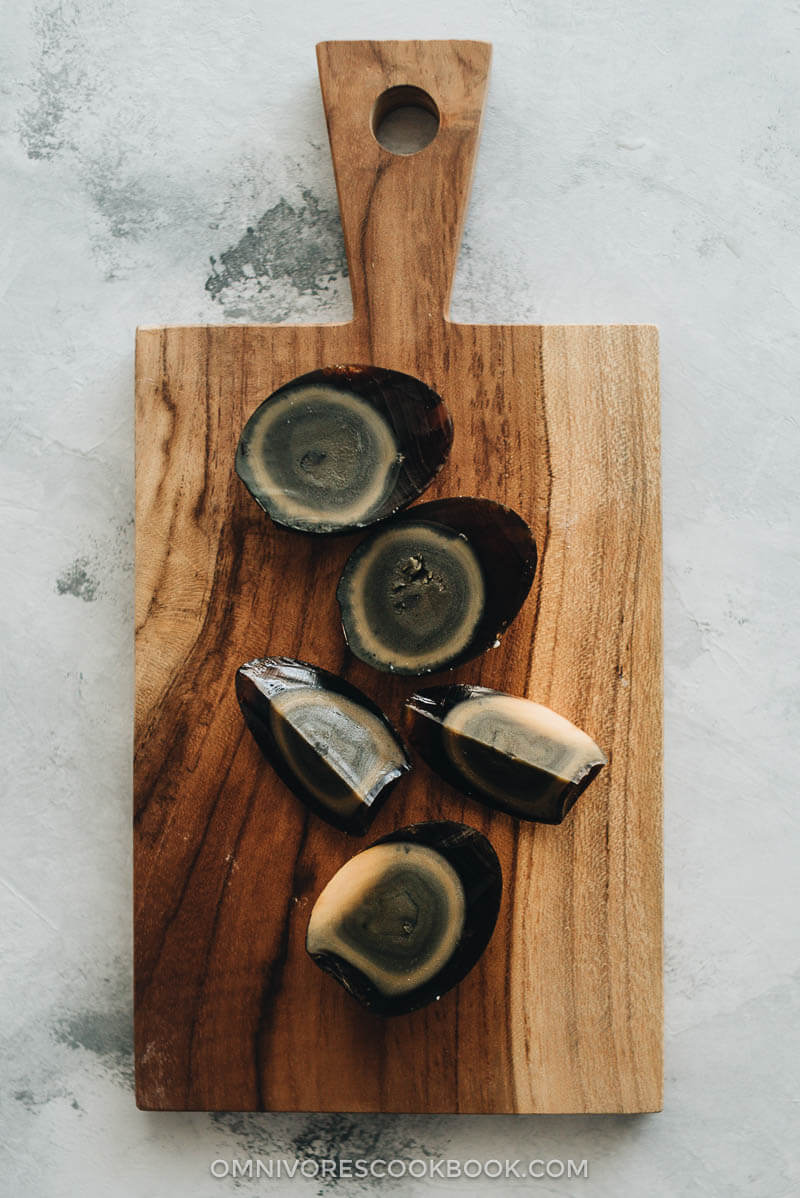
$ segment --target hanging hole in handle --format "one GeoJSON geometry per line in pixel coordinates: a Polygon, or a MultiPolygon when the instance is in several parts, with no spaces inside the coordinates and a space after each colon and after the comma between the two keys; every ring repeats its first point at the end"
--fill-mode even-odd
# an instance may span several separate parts
{"type": "Polygon", "coordinates": [[[421,88],[411,85],[394,86],[381,94],[375,102],[371,117],[371,128],[376,139],[383,148],[397,155],[407,156],[415,154],[431,143],[438,132],[440,120],[438,108],[432,97],[421,88]]]}

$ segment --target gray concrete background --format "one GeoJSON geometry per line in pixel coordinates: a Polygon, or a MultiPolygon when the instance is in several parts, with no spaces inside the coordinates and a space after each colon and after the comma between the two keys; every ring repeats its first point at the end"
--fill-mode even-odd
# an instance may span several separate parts
{"type": "Polygon", "coordinates": [[[80,0],[38,4],[26,0],[4,11],[2,59],[2,405],[0,486],[2,855],[2,1192],[11,1195],[193,1195],[326,1192],[337,1187],[312,1181],[235,1183],[210,1177],[209,1162],[258,1155],[588,1159],[590,1178],[519,1183],[342,1182],[339,1192],[705,1195],[786,1195],[798,1193],[797,790],[798,648],[797,475],[798,305],[800,301],[798,63],[800,8],[796,2],[584,0],[405,2],[403,18],[384,16],[363,0],[298,4],[80,0]],[[130,969],[130,770],[132,694],[133,332],[137,323],[345,319],[350,301],[313,49],[319,38],[481,37],[495,44],[488,112],[454,293],[454,316],[465,320],[642,321],[660,325],[663,375],[666,682],[666,1112],[645,1118],[456,1118],[150,1115],[135,1111],[131,1090],[130,969]]]}

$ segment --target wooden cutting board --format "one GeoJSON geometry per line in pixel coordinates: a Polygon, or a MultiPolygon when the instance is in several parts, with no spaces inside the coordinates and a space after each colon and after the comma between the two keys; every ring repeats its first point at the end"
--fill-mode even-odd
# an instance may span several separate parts
{"type": "Polygon", "coordinates": [[[457,325],[446,314],[485,97],[490,47],[480,42],[325,42],[318,56],[353,294],[354,320],[338,325],[143,328],[137,335],[135,887],[136,1097],[141,1108],[428,1112],[644,1112],[661,1108],[662,701],[659,428],[656,330],[650,326],[457,325]],[[259,403],[286,380],[325,364],[373,363],[416,375],[447,399],[457,429],[452,456],[426,497],[477,494],[511,505],[532,524],[541,555],[534,589],[498,648],[449,676],[535,698],[577,723],[604,747],[611,761],[560,827],[520,823],[455,794],[420,762],[382,810],[367,839],[353,840],[306,813],[262,760],[236,706],[233,672],[246,660],[269,653],[294,656],[342,673],[376,700],[396,723],[414,681],[379,675],[346,653],[334,596],[339,571],[358,538],[319,540],[279,531],[264,518],[233,471],[239,430],[259,403]],[[368,1013],[306,958],[303,935],[314,899],[339,865],[375,838],[406,823],[443,817],[468,822],[489,836],[504,867],[504,897],[497,929],[481,962],[453,992],[411,1016],[384,1021],[368,1013]],[[427,149],[406,158],[383,150],[369,130],[373,104],[388,88],[421,86],[439,107],[440,131],[427,149]]]}

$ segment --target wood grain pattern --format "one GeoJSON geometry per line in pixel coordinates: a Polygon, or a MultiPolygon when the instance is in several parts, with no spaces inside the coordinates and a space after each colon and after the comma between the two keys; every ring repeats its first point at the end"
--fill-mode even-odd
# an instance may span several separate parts
{"type": "Polygon", "coordinates": [[[135,861],[136,1071],[138,1105],[154,1109],[526,1112],[633,1112],[659,1109],[661,1101],[661,565],[657,338],[649,326],[470,326],[450,324],[445,313],[472,171],[490,50],[474,42],[323,43],[318,54],[353,291],[354,319],[343,325],[146,328],[137,337],[137,487],[135,861]],[[333,595],[341,568],[357,537],[321,541],[280,531],[267,522],[233,472],[238,433],[258,403],[281,383],[323,364],[376,363],[416,375],[447,398],[457,428],[452,457],[425,498],[455,494],[485,496],[512,505],[532,523],[541,556],[533,592],[498,648],[448,676],[536,698],[587,729],[611,760],[561,827],[526,825],[455,794],[419,763],[378,817],[368,838],[354,841],[307,814],[262,760],[238,713],[233,684],[236,666],[265,652],[295,656],[342,673],[374,698],[396,722],[412,681],[381,676],[348,656],[333,595]],[[486,832],[501,858],[506,889],[497,930],[479,966],[441,1001],[410,1016],[384,1021],[365,1012],[305,957],[304,934],[312,902],[332,873],[359,848],[403,823],[442,817],[461,819],[486,832]],[[440,133],[426,150],[405,159],[382,150],[369,131],[369,109],[384,88],[415,83],[433,95],[441,115],[440,133]]]}

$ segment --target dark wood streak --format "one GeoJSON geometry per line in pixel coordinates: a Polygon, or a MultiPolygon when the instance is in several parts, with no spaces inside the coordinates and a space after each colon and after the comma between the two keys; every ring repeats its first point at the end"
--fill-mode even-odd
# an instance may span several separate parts
{"type": "Polygon", "coordinates": [[[196,523],[200,524],[203,516],[206,512],[209,488],[208,484],[209,474],[208,468],[211,457],[211,433],[210,429],[211,421],[211,402],[209,378],[211,351],[210,329],[206,328],[205,332],[204,377],[204,385],[203,398],[205,410],[204,433],[204,445],[203,460],[206,466],[203,486],[199,488],[197,496],[192,512],[192,517],[196,523]]]}
{"type": "MultiPolygon", "coordinates": [[[[171,416],[171,429],[162,443],[162,450],[165,457],[169,457],[172,444],[179,418],[177,405],[174,401],[171,394],[167,364],[167,350],[168,330],[163,330],[161,336],[161,374],[159,394],[162,403],[171,416]]],[[[163,554],[160,573],[153,588],[150,602],[144,620],[135,626],[137,634],[152,614],[159,600],[159,595],[162,590],[169,563],[168,551],[163,554]]],[[[171,543],[180,515],[179,505],[173,504],[170,511],[170,521],[166,538],[167,546],[171,543]]],[[[163,497],[163,491],[168,475],[164,473],[159,476],[154,506],[158,506],[163,497]]],[[[137,411],[137,423],[140,418],[137,411]]]]}
{"type": "MultiPolygon", "coordinates": [[[[511,848],[505,863],[503,884],[504,890],[504,901],[507,907],[506,922],[506,939],[509,944],[514,943],[514,920],[519,848],[519,824],[514,820],[511,832],[511,848]]],[[[511,983],[511,969],[506,969],[504,973],[504,1003],[506,1010],[511,1010],[513,1001],[511,983]]]]}
{"type": "Polygon", "coordinates": [[[308,812],[304,817],[301,834],[296,850],[291,883],[283,913],[277,951],[272,960],[265,966],[258,1020],[254,1036],[254,1053],[256,1078],[257,1110],[273,1109],[267,1104],[268,1084],[264,1062],[267,1057],[266,1046],[269,1039],[274,1018],[276,1001],[281,989],[283,974],[288,958],[294,898],[299,888],[299,875],[303,867],[301,860],[307,839],[310,816],[308,812]]]}
{"type": "Polygon", "coordinates": [[[242,728],[211,807],[203,825],[199,839],[186,867],[170,908],[162,913],[160,935],[149,962],[145,962],[140,954],[138,958],[136,976],[136,994],[139,1001],[143,1000],[161,960],[170,931],[181,912],[199,860],[207,841],[213,819],[223,795],[238,750],[244,737],[246,731],[242,728]]]}
{"type": "MultiPolygon", "coordinates": [[[[242,817],[237,835],[231,851],[220,889],[207,939],[201,967],[197,980],[190,1021],[189,1047],[187,1057],[187,1087],[190,1094],[195,1090],[195,1080],[193,1076],[193,1062],[195,1038],[198,1018],[204,996],[204,991],[215,946],[220,918],[229,882],[237,861],[237,855],[258,793],[255,786],[242,817]]],[[[224,790],[224,784],[219,793],[224,790]]],[[[207,827],[211,824],[209,819],[207,827]]]]}
{"type": "MultiPolygon", "coordinates": [[[[378,163],[373,184],[368,192],[365,212],[360,224],[358,241],[360,266],[354,264],[356,269],[360,270],[360,275],[363,292],[365,314],[373,314],[373,302],[371,296],[371,287],[367,265],[370,259],[369,235],[371,231],[370,216],[373,204],[380,187],[381,180],[389,164],[387,160],[378,163]]],[[[373,323],[370,319],[367,327],[366,340],[369,361],[378,362],[373,335],[373,323]]],[[[351,277],[356,273],[353,267],[348,261],[348,267],[351,277]]]]}
{"type": "Polygon", "coordinates": [[[546,488],[544,497],[546,514],[544,526],[544,535],[537,538],[537,547],[538,557],[533,589],[533,599],[534,613],[526,671],[526,679],[530,680],[532,673],[532,666],[541,602],[542,581],[546,567],[547,553],[550,537],[550,503],[553,481],[549,431],[546,405],[544,400],[545,392],[542,343],[540,336],[537,349],[535,396],[536,411],[538,416],[537,429],[539,435],[537,447],[538,458],[545,466],[546,488]]]}
{"type": "Polygon", "coordinates": [[[175,737],[175,725],[183,726],[183,712],[194,709],[198,689],[203,694],[202,683],[210,662],[213,674],[214,650],[230,636],[236,608],[236,597],[240,590],[240,570],[252,571],[253,563],[248,562],[248,533],[255,528],[255,524],[232,521],[227,529],[232,544],[218,543],[212,578],[212,586],[202,623],[196,637],[183,656],[170,684],[152,710],[142,735],[137,740],[134,760],[137,773],[137,782],[134,821],[140,825],[153,797],[157,781],[169,771],[185,749],[186,735],[175,737]],[[170,744],[162,758],[153,753],[152,740],[159,725],[166,730],[161,735],[169,738],[170,744]],[[195,685],[187,689],[187,678],[195,679],[195,685]],[[164,722],[165,712],[170,712],[170,724],[164,722]],[[145,773],[149,763],[150,773],[145,773]]]}

